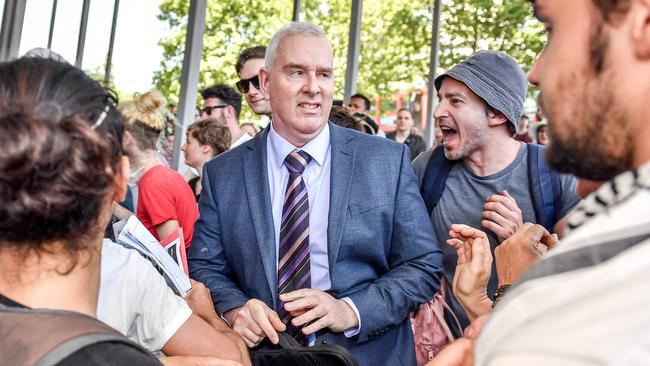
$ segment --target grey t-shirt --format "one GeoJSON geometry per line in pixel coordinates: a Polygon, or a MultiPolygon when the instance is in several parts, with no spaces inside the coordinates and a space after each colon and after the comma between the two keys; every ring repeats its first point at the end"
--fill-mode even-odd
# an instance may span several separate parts
{"type": "MultiPolygon", "coordinates": [[[[483,208],[488,196],[500,193],[505,190],[514,198],[522,212],[523,222],[537,222],[528,179],[527,146],[522,142],[519,151],[512,163],[499,172],[492,175],[482,177],[475,174],[461,162],[454,163],[447,179],[445,189],[438,204],[430,215],[436,237],[441,244],[443,253],[443,262],[448,283],[452,282],[457,259],[456,253],[454,249],[445,244],[449,237],[448,233],[452,224],[465,224],[484,231],[489,237],[492,253],[499,243],[495,234],[481,226],[483,208]]],[[[571,211],[580,200],[575,191],[575,180],[573,176],[561,175],[561,184],[559,218],[563,217],[571,211]]],[[[421,185],[427,163],[433,151],[425,151],[412,163],[421,185]]],[[[488,287],[488,295],[492,296],[497,287],[496,267],[493,261],[492,275],[488,287]]],[[[467,326],[467,320],[463,314],[461,322],[461,326],[467,326]]],[[[462,314],[454,306],[456,315],[462,314]]],[[[463,309],[458,305],[458,309],[463,309]]]]}

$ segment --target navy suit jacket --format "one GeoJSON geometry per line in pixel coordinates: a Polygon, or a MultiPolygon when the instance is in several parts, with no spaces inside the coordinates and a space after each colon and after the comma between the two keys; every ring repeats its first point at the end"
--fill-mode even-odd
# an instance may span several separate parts
{"type": "MultiPolygon", "coordinates": [[[[343,345],[354,354],[362,365],[415,365],[414,346],[408,316],[420,304],[429,300],[438,288],[442,269],[441,252],[433,232],[425,206],[421,197],[406,145],[342,128],[330,123],[331,139],[331,175],[327,238],[331,289],[327,292],[336,298],[349,297],[359,310],[361,327],[358,335],[347,339],[342,333],[327,333],[318,340],[343,345]]],[[[266,161],[267,129],[252,140],[211,160],[204,168],[203,185],[199,206],[200,214],[188,256],[191,277],[202,282],[210,289],[217,313],[222,314],[256,297],[275,310],[277,302],[277,264],[273,222],[266,161]]]]}

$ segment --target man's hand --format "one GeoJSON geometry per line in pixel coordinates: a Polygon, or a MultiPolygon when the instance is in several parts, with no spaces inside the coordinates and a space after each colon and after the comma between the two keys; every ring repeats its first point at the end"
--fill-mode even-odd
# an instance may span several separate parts
{"type": "Polygon", "coordinates": [[[499,282],[499,286],[511,284],[549,249],[553,248],[556,244],[558,240],[555,234],[551,235],[543,226],[535,224],[527,223],[522,225],[518,231],[495,249],[496,265],[499,282]]]}
{"type": "Polygon", "coordinates": [[[482,215],[483,219],[482,226],[495,234],[500,242],[502,242],[514,234],[523,222],[522,217],[522,213],[514,198],[509,195],[507,191],[503,191],[500,195],[492,195],[487,198],[482,215]]]}
{"type": "Polygon", "coordinates": [[[269,308],[264,302],[256,299],[251,299],[241,307],[230,310],[225,315],[232,325],[232,329],[241,335],[249,349],[257,346],[264,338],[268,337],[273,344],[277,344],[280,341],[277,332],[282,332],[286,330],[286,325],[280,319],[277,313],[269,308]]]}
{"type": "Polygon", "coordinates": [[[314,333],[321,329],[328,328],[334,332],[342,332],[348,329],[358,327],[359,325],[357,317],[351,306],[343,300],[339,300],[320,290],[314,289],[300,289],[289,293],[281,294],[278,298],[285,303],[284,307],[286,311],[295,316],[292,321],[293,326],[301,326],[313,322],[301,330],[305,334],[309,334],[314,333]]]}
{"type": "Polygon", "coordinates": [[[465,225],[453,224],[449,233],[452,238],[446,242],[456,249],[458,258],[452,285],[452,291],[463,306],[471,319],[488,312],[492,306],[487,294],[487,286],[491,273],[492,258],[489,240],[484,232],[465,225]]]}

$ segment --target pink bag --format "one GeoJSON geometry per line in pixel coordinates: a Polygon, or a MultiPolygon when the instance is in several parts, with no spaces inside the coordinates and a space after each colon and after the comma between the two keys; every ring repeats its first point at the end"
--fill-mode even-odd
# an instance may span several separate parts
{"type": "Polygon", "coordinates": [[[448,344],[454,341],[454,337],[449,327],[444,318],[445,309],[451,314],[459,330],[461,327],[454,313],[445,301],[446,281],[443,276],[439,291],[434,294],[433,298],[426,303],[420,305],[416,312],[410,314],[410,318],[414,337],[417,365],[419,366],[423,365],[429,361],[448,344]]]}

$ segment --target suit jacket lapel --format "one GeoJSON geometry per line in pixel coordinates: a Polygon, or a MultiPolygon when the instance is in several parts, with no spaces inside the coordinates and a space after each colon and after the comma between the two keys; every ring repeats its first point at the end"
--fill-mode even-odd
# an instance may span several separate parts
{"type": "MultiPolygon", "coordinates": [[[[268,128],[257,137],[257,143],[248,145],[248,150],[244,155],[243,167],[245,184],[248,201],[253,220],[253,225],[259,250],[262,260],[264,271],[271,295],[274,309],[277,305],[277,266],[273,220],[266,162],[266,146],[268,134],[268,128]]],[[[243,246],[249,243],[242,243],[243,246]]]]}
{"type": "Polygon", "coordinates": [[[351,142],[353,139],[353,134],[343,128],[330,123],[331,159],[330,192],[330,203],[328,221],[328,250],[330,279],[335,265],[342,237],[342,231],[347,213],[348,201],[354,169],[356,149],[351,142]]]}

